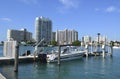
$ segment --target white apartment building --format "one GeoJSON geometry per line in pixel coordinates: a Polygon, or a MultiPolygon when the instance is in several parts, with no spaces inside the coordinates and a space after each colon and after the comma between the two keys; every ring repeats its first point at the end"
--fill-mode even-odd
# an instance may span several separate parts
{"type": "Polygon", "coordinates": [[[61,45],[72,44],[72,42],[73,42],[77,40],[78,40],[78,32],[74,30],[70,30],[66,29],[64,30],[57,30],[56,35],[56,41],[61,45]]]}
{"type": "Polygon", "coordinates": [[[87,44],[91,42],[91,37],[87,35],[88,36],[84,36],[82,40],[85,44],[87,44]]]}
{"type": "Polygon", "coordinates": [[[17,30],[9,29],[8,28],[7,35],[7,39],[8,41],[13,40],[15,40],[19,42],[23,41],[27,41],[32,40],[32,33],[27,31],[26,29],[17,30]]]}
{"type": "Polygon", "coordinates": [[[51,40],[54,41],[56,40],[56,32],[52,32],[52,35],[51,40]]]}
{"type": "Polygon", "coordinates": [[[46,39],[44,40],[48,43],[50,43],[51,39],[52,31],[52,21],[47,18],[40,16],[42,17],[37,17],[35,21],[35,38],[36,42],[38,42],[42,40],[42,39],[46,39]]]}
{"type": "MultiPolygon", "coordinates": [[[[105,36],[100,36],[99,39],[99,43],[106,43],[107,41],[107,37],[105,36]]],[[[98,42],[98,37],[97,37],[93,40],[96,42],[98,42]]]]}

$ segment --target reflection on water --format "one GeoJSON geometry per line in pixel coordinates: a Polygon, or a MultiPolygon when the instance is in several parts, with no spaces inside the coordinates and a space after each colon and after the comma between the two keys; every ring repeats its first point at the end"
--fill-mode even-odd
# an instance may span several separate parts
{"type": "Polygon", "coordinates": [[[89,79],[91,76],[91,79],[105,79],[107,78],[112,79],[108,76],[111,74],[114,74],[110,71],[115,71],[116,68],[113,68],[114,64],[113,66],[113,58],[94,57],[88,57],[90,58],[85,57],[87,58],[83,58],[83,60],[79,60],[64,62],[62,62],[60,66],[56,63],[35,63],[37,62],[24,64],[19,64],[19,70],[17,74],[16,72],[15,74],[13,65],[3,66],[0,67],[0,69],[5,76],[9,79],[40,79],[38,78],[45,79],[71,79],[76,78],[76,79],[80,78],[85,79],[89,79]]]}
{"type": "Polygon", "coordinates": [[[67,79],[67,77],[70,77],[72,73],[75,73],[73,72],[74,66],[72,66],[76,64],[77,67],[77,62],[82,61],[80,60],[75,60],[77,61],[66,62],[62,62],[60,66],[56,63],[31,63],[23,64],[19,64],[19,69],[17,74],[16,72],[15,74],[13,65],[3,66],[0,67],[0,68],[2,72],[7,78],[8,79],[40,79],[38,78],[45,79],[49,79],[47,78],[52,79],[67,79]]]}
{"type": "Polygon", "coordinates": [[[18,79],[18,73],[20,72],[14,72],[14,79],[18,79]]]}
{"type": "Polygon", "coordinates": [[[13,64],[12,66],[10,65],[6,66],[2,66],[1,69],[2,72],[7,79],[18,79],[18,73],[15,73],[13,68],[13,64]]]}
{"type": "Polygon", "coordinates": [[[114,64],[113,66],[113,59],[111,58],[95,57],[90,57],[88,58],[83,58],[83,60],[79,60],[64,62],[62,62],[60,66],[56,63],[35,63],[37,62],[24,64],[19,64],[19,69],[18,73],[15,73],[13,69],[14,69],[13,65],[3,66],[0,67],[0,69],[2,72],[7,78],[8,79],[49,79],[47,78],[52,79],[74,79],[72,78],[79,79],[79,78],[86,79],[109,79],[107,78],[112,79],[108,76],[112,76],[113,79],[115,77],[109,74],[114,74],[110,70],[115,71],[116,68],[113,68],[114,64]]]}

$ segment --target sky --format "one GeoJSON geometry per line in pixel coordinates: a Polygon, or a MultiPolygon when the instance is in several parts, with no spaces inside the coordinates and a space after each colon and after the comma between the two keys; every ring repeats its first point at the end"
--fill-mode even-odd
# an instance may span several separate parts
{"type": "Polygon", "coordinates": [[[93,38],[97,36],[97,33],[99,33],[103,36],[107,36],[109,40],[120,40],[120,17],[120,0],[0,0],[0,41],[4,41],[7,40],[7,30],[10,29],[14,29],[19,30],[22,28],[26,28],[28,31],[33,33],[33,38],[35,34],[35,18],[38,17],[43,16],[52,20],[52,29],[53,31],[60,30],[68,29],[71,30],[75,29],[74,30],[78,31],[79,35],[79,39],[80,39],[84,36],[88,35],[93,37],[93,38]]]}

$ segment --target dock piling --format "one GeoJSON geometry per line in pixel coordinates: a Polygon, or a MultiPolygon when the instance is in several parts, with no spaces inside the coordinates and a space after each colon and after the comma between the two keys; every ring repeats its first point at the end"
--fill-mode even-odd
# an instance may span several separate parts
{"type": "Polygon", "coordinates": [[[105,56],[105,45],[102,45],[102,55],[104,59],[105,56]]]}
{"type": "Polygon", "coordinates": [[[36,56],[38,52],[38,46],[35,46],[34,57],[34,61],[36,61],[36,56]]]}
{"type": "Polygon", "coordinates": [[[14,72],[18,72],[18,61],[19,51],[19,47],[20,46],[16,45],[16,50],[15,48],[16,53],[15,54],[14,67],[14,72]]]}
{"type": "Polygon", "coordinates": [[[61,50],[61,46],[59,44],[58,51],[58,65],[60,65],[60,56],[61,50]]]}
{"type": "Polygon", "coordinates": [[[88,56],[88,45],[85,46],[86,52],[85,53],[87,58],[88,56]]]}
{"type": "Polygon", "coordinates": [[[111,45],[110,47],[110,55],[112,58],[113,51],[113,47],[111,45]]]}

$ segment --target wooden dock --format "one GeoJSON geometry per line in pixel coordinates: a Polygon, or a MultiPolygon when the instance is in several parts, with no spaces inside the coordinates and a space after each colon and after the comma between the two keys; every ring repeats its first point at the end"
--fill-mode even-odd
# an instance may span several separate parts
{"type": "MultiPolygon", "coordinates": [[[[13,64],[14,62],[14,58],[12,57],[0,57],[0,65],[9,64],[13,64]]],[[[30,62],[34,62],[34,56],[19,56],[19,63],[21,63],[26,62],[24,63],[30,62]]],[[[37,58],[37,57],[36,56],[36,58],[37,58]]]]}

